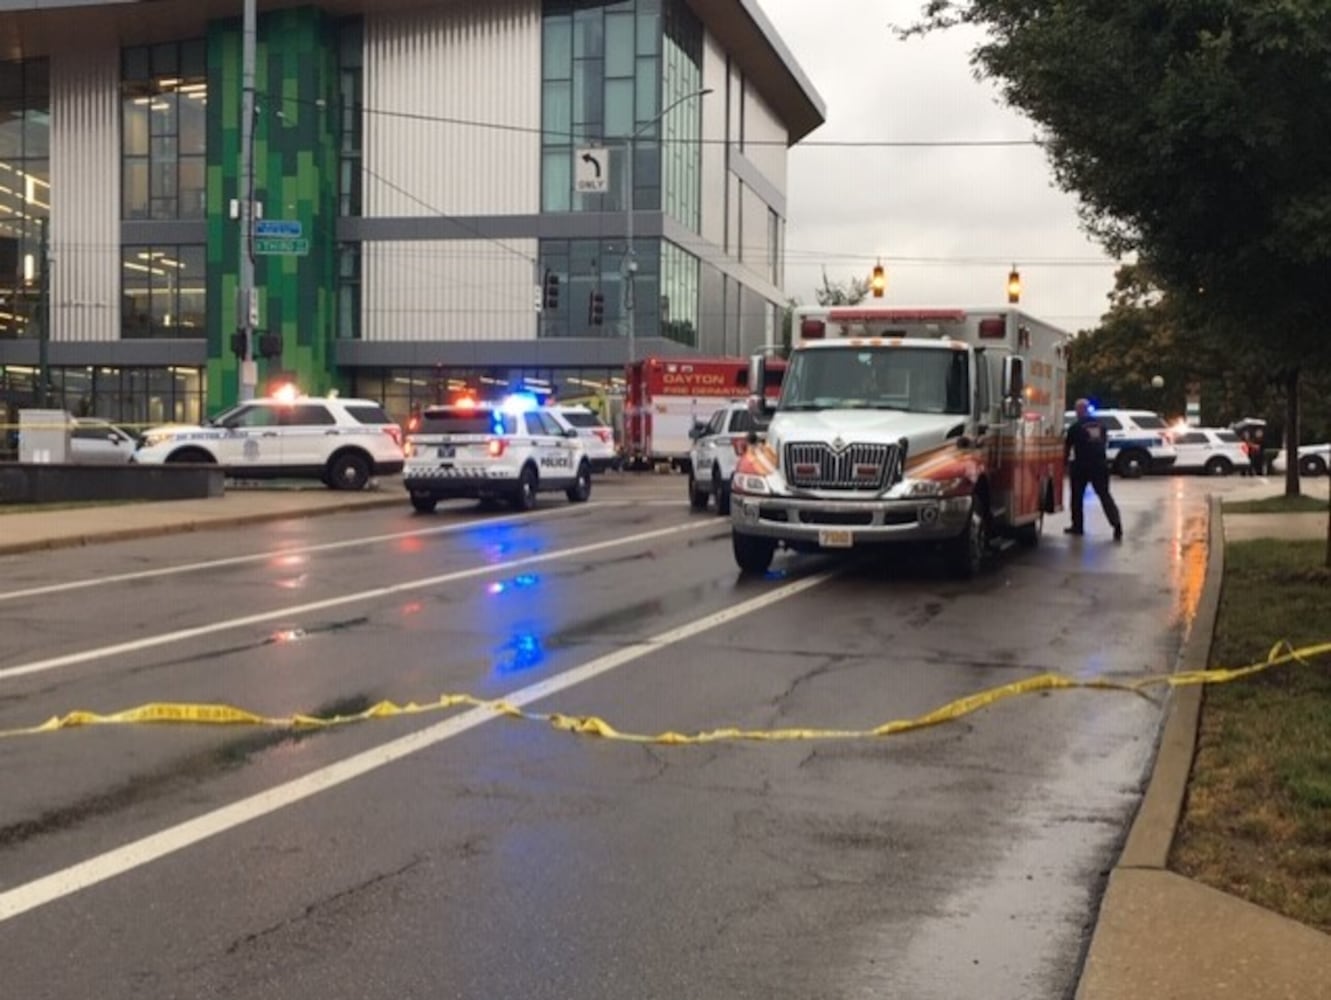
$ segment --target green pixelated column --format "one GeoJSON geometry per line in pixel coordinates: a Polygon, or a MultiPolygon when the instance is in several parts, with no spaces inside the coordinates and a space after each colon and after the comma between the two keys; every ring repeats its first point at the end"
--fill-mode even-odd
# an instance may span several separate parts
{"type": "MultiPolygon", "coordinates": [[[[307,8],[270,13],[259,18],[256,58],[255,189],[266,219],[298,220],[309,251],[302,255],[256,255],[255,281],[260,300],[260,330],[281,334],[282,358],[259,363],[259,392],[286,373],[308,394],[322,394],[339,385],[334,366],[338,146],[337,141],[338,71],[334,23],[318,10],[307,8]]],[[[241,24],[237,19],[211,23],[209,30],[208,205],[208,397],[210,410],[234,403],[238,394],[238,363],[230,349],[230,336],[237,328],[239,227],[229,214],[230,201],[238,195],[241,88],[241,24]]]]}

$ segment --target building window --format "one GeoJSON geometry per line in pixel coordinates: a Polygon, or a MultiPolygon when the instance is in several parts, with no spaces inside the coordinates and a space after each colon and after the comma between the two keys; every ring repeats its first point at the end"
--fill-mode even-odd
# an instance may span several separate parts
{"type": "MultiPolygon", "coordinates": [[[[539,263],[541,274],[548,270],[560,279],[559,306],[542,312],[538,330],[541,338],[584,337],[621,337],[627,334],[626,288],[623,276],[623,242],[618,240],[555,240],[540,240],[539,263]],[[594,327],[590,322],[591,296],[599,291],[604,298],[603,324],[594,327]]],[[[660,240],[635,240],[637,270],[633,288],[634,300],[633,314],[635,337],[655,337],[660,335],[661,245],[660,240]]]]}
{"type": "Polygon", "coordinates": [[[122,336],[126,338],[189,338],[206,336],[206,300],[205,247],[201,245],[182,246],[126,246],[122,248],[122,336]]]}
{"type": "Polygon", "coordinates": [[[363,114],[363,22],[359,17],[342,22],[339,28],[339,85],[341,104],[339,131],[340,168],[339,175],[339,214],[344,217],[360,216],[362,212],[363,175],[362,166],[363,114]]]}
{"type": "Polygon", "coordinates": [[[664,159],[663,169],[665,210],[668,215],[695,233],[701,230],[701,144],[702,102],[708,98],[684,99],[702,89],[702,25],[682,0],[669,0],[665,6],[664,54],[663,81],[665,90],[663,108],[680,101],[663,119],[664,159]]]}
{"type": "Polygon", "coordinates": [[[655,129],[642,128],[656,117],[660,109],[661,45],[660,0],[625,0],[599,5],[572,0],[545,0],[543,24],[542,84],[542,209],[549,212],[627,210],[625,161],[629,137],[642,130],[634,142],[634,209],[660,209],[660,141],[655,129]],[[577,147],[605,143],[610,150],[609,185],[605,194],[578,193],[573,190],[574,152],[577,147]]]}
{"type": "Polygon", "coordinates": [[[345,243],[338,246],[337,335],[338,339],[360,339],[362,261],[360,244],[345,243]]]}
{"type": "Polygon", "coordinates": [[[206,199],[207,66],[205,41],[192,41],[128,48],[122,52],[122,217],[129,219],[197,219],[205,217],[206,199]]]}
{"type": "Polygon", "coordinates": [[[0,337],[19,337],[29,335],[40,293],[42,220],[49,218],[50,197],[49,145],[50,136],[49,62],[43,58],[18,62],[0,62],[0,337]]]}
{"type": "MultiPolygon", "coordinates": [[[[133,428],[172,422],[197,424],[204,414],[205,372],[202,368],[161,366],[153,367],[57,366],[49,369],[49,405],[78,416],[95,416],[133,428]]],[[[0,398],[5,402],[0,414],[35,404],[36,392],[35,368],[13,365],[0,368],[0,398]]]]}
{"type": "Polygon", "coordinates": [[[667,241],[664,245],[661,272],[660,335],[666,338],[691,347],[698,347],[700,275],[700,260],[676,244],[667,241]]]}

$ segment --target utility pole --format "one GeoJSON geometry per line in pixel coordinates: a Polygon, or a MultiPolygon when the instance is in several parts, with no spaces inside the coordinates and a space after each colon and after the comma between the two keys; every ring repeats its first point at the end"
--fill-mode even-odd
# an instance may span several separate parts
{"type": "Polygon", "coordinates": [[[242,44],[242,88],[240,166],[238,194],[240,234],[239,245],[239,276],[237,302],[237,327],[243,338],[243,352],[239,366],[239,401],[246,401],[254,398],[258,381],[254,339],[257,319],[254,254],[254,152],[256,33],[256,0],[244,0],[242,44]]]}

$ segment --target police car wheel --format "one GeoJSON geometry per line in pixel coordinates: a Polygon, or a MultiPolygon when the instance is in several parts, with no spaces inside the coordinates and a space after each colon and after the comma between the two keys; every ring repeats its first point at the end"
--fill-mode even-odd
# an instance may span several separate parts
{"type": "Polygon", "coordinates": [[[535,471],[528,465],[521,472],[517,489],[513,497],[512,502],[515,508],[525,511],[531,510],[536,506],[537,492],[537,480],[535,471]]]}
{"type": "Polygon", "coordinates": [[[1327,466],[1319,456],[1315,455],[1308,455],[1299,459],[1299,470],[1301,475],[1308,476],[1319,476],[1327,474],[1327,466]]]}
{"type": "Polygon", "coordinates": [[[1233,464],[1225,458],[1217,457],[1208,461],[1204,468],[1205,474],[1212,476],[1226,476],[1231,474],[1234,470],[1233,464]]]}
{"type": "Polygon", "coordinates": [[[693,473],[691,470],[688,477],[688,490],[691,510],[700,511],[707,509],[709,498],[709,494],[698,490],[696,481],[693,473]]]}
{"type": "Polygon", "coordinates": [[[1124,478],[1134,479],[1142,477],[1149,467],[1150,460],[1148,455],[1139,451],[1129,451],[1120,455],[1116,464],[1117,471],[1124,478]]]}
{"type": "Polygon", "coordinates": [[[728,484],[723,482],[718,471],[714,467],[713,476],[712,494],[715,498],[718,515],[725,516],[730,515],[731,499],[731,492],[728,484]]]}
{"type": "Polygon", "coordinates": [[[411,496],[411,502],[414,509],[421,513],[434,513],[438,502],[437,498],[425,493],[413,493],[411,496]]]}
{"type": "Polygon", "coordinates": [[[165,461],[170,464],[215,464],[213,457],[208,453],[198,448],[185,448],[171,454],[165,461]]]}
{"type": "Polygon", "coordinates": [[[328,478],[333,489],[353,491],[364,489],[370,478],[370,469],[369,464],[364,457],[353,453],[346,453],[333,458],[328,470],[328,478]]]}
{"type": "Polygon", "coordinates": [[[574,485],[566,490],[567,499],[571,502],[579,503],[588,501],[591,493],[591,475],[589,465],[584,461],[579,467],[574,485]]]}

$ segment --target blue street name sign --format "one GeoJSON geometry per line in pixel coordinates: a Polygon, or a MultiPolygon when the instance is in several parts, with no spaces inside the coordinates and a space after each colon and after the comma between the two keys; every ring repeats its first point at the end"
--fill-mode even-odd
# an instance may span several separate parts
{"type": "Polygon", "coordinates": [[[298,238],[303,235],[302,223],[298,220],[278,220],[256,220],[255,225],[255,237],[298,238]]]}

